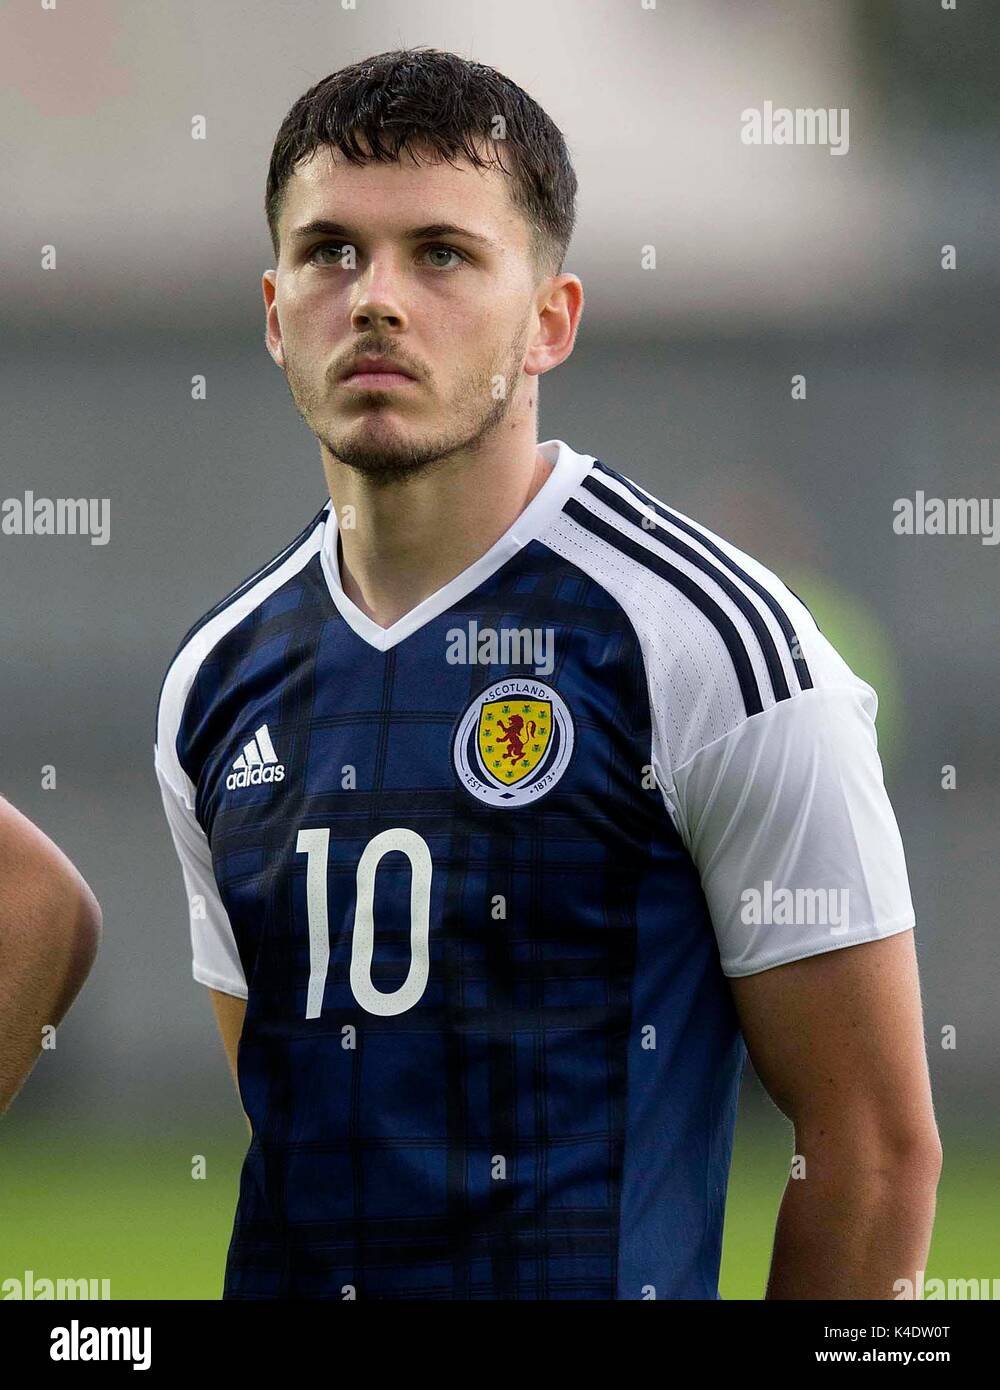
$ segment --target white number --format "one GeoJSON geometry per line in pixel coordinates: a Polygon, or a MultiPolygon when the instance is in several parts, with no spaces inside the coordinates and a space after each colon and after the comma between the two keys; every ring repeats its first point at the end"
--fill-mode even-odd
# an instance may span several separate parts
{"type": "Polygon", "coordinates": [[[329,940],[327,902],[327,872],[329,841],[329,828],[299,830],[297,838],[296,853],[307,853],[306,890],[310,953],[310,972],[307,992],[306,1019],[320,1017],[329,961],[329,940]]]}
{"type": "MultiPolygon", "coordinates": [[[[359,1006],[378,1016],[393,1016],[414,1007],[425,991],[429,974],[430,899],[432,864],[429,848],[421,836],[409,829],[395,828],[381,832],[368,843],[358,864],[356,903],[349,982],[359,1006]],[[371,978],[375,936],[374,893],[376,872],[383,857],[393,851],[402,851],[410,861],[410,966],[404,983],[391,993],[377,990],[371,978]]],[[[306,1006],[306,1019],[317,1018],[321,1014],[329,963],[329,934],[327,900],[327,873],[329,850],[329,828],[299,830],[295,851],[307,854],[306,894],[310,952],[310,970],[306,1006]]]]}

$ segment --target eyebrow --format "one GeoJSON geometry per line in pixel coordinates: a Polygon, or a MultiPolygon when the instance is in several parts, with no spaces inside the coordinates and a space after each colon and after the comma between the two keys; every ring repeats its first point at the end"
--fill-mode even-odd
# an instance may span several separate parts
{"type": "MultiPolygon", "coordinates": [[[[409,229],[403,233],[404,238],[410,240],[421,240],[446,236],[459,237],[492,250],[499,250],[498,244],[489,238],[465,228],[449,223],[436,223],[409,229]]],[[[337,222],[326,219],[314,219],[294,229],[291,235],[293,240],[300,241],[317,234],[323,234],[343,237],[348,240],[356,240],[350,228],[337,222]]]]}

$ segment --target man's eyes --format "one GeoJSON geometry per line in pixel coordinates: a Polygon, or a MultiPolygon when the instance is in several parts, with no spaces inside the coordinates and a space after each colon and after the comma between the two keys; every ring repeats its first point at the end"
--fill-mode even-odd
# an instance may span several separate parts
{"type": "MultiPolygon", "coordinates": [[[[337,259],[331,264],[339,264],[340,257],[347,248],[353,244],[345,242],[326,241],[312,248],[307,257],[308,262],[314,264],[322,264],[315,260],[317,253],[329,251],[335,255],[337,259]]],[[[467,259],[464,254],[456,248],[448,245],[434,243],[422,248],[424,252],[445,252],[458,258],[461,263],[467,259]]],[[[438,265],[434,268],[450,269],[454,266],[438,265]]]]}

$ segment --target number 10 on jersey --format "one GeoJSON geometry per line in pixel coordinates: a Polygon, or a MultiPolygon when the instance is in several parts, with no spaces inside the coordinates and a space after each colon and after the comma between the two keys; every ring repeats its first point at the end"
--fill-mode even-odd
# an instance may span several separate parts
{"type": "MultiPolygon", "coordinates": [[[[376,1016],[394,1016],[414,1007],[425,991],[429,973],[429,928],[432,863],[428,844],[418,833],[402,827],[379,832],[366,846],[358,863],[356,878],[356,904],[351,949],[350,982],[353,995],[361,1007],[376,1016]],[[374,914],[375,880],[382,857],[395,850],[405,854],[410,864],[410,964],[405,980],[396,990],[384,993],[375,987],[372,977],[375,933],[374,914]]],[[[329,828],[299,829],[295,852],[306,855],[306,891],[310,968],[305,1017],[310,1020],[321,1015],[329,964],[330,951],[328,905],[329,828]]]]}

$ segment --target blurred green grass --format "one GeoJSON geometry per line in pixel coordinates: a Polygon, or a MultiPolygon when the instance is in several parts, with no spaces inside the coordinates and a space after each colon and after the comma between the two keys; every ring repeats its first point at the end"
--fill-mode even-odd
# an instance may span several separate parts
{"type": "MultiPolygon", "coordinates": [[[[0,1280],[33,1270],[36,1277],[110,1279],[113,1299],[218,1299],[220,1295],[245,1141],[237,1123],[219,1128],[207,1140],[203,1123],[146,1139],[103,1131],[73,1136],[45,1134],[36,1121],[19,1120],[16,1106],[0,1124],[0,1280]],[[204,1155],[206,1178],[192,1180],[192,1158],[204,1155]]],[[[792,1148],[790,1129],[776,1112],[749,1120],[741,1114],[731,1174],[720,1289],[724,1299],[760,1299],[765,1288],[774,1224],[792,1148]]],[[[997,1190],[997,1144],[970,1137],[961,1142],[944,1135],[945,1161],[928,1277],[1000,1278],[1000,1201],[997,1190]]]]}

